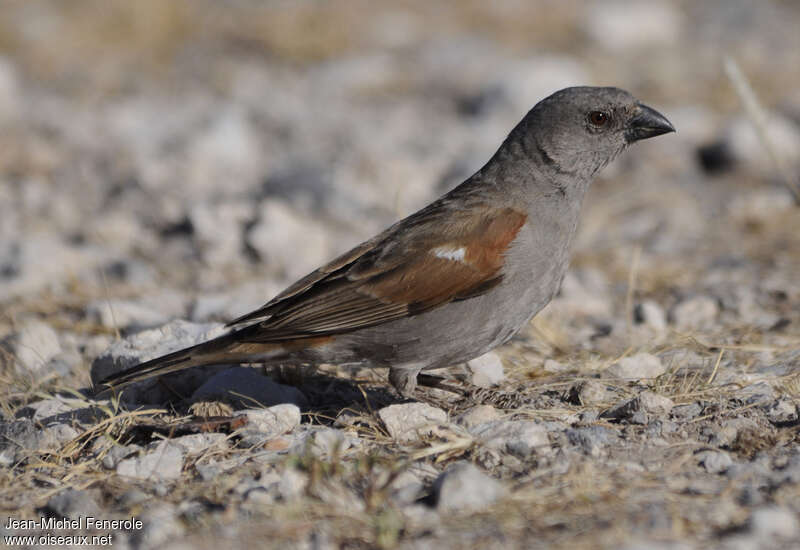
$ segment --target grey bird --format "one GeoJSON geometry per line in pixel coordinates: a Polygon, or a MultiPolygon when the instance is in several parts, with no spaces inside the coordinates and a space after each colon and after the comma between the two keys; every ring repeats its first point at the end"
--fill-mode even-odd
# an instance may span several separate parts
{"type": "Polygon", "coordinates": [[[584,196],[596,173],[634,142],[676,130],[663,115],[636,100],[630,93],[614,87],[574,87],[561,90],[537,103],[514,128],[491,159],[471,177],[439,199],[297,281],[260,308],[228,323],[228,333],[206,342],[139,364],[97,382],[100,389],[118,389],[142,379],[202,365],[229,363],[318,364],[358,364],[389,369],[389,381],[403,397],[413,397],[420,372],[453,365],[475,358],[506,342],[556,295],[568,266],[570,245],[575,234],[584,196]]]}

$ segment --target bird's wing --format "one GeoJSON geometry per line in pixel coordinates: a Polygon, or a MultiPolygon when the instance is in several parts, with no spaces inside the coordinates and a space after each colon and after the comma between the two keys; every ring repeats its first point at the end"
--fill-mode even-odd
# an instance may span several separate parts
{"type": "Polygon", "coordinates": [[[418,314],[451,301],[469,298],[486,292],[502,280],[505,253],[527,218],[526,214],[510,207],[457,210],[435,203],[431,207],[389,228],[385,232],[355,248],[295,283],[261,308],[231,322],[237,340],[245,342],[269,342],[347,332],[418,314]]]}

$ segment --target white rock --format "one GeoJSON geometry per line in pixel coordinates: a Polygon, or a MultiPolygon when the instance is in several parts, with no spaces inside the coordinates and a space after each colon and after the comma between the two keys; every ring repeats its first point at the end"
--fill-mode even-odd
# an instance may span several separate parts
{"type": "Polygon", "coordinates": [[[714,474],[724,473],[733,463],[733,461],[728,453],[721,451],[704,451],[697,455],[700,464],[704,466],[707,472],[714,474]]]}
{"type": "Polygon", "coordinates": [[[585,15],[582,28],[596,43],[609,50],[617,52],[629,52],[648,47],[668,46],[679,42],[683,23],[681,15],[674,5],[668,2],[656,0],[646,0],[632,3],[617,0],[612,1],[592,3],[583,11],[585,15]]]}
{"type": "Polygon", "coordinates": [[[287,468],[282,474],[278,486],[278,492],[284,500],[289,501],[302,496],[308,484],[308,475],[293,468],[287,468]]]}
{"type": "Polygon", "coordinates": [[[217,189],[221,182],[239,189],[251,189],[258,184],[263,172],[262,160],[264,156],[261,148],[259,135],[243,108],[233,106],[213,111],[214,118],[204,132],[197,133],[197,137],[190,145],[188,152],[189,158],[190,176],[193,187],[208,190],[217,189]]]}
{"type": "Polygon", "coordinates": [[[280,268],[286,278],[293,279],[303,276],[330,259],[332,247],[330,230],[314,219],[300,214],[283,201],[268,199],[261,202],[258,221],[249,231],[246,238],[249,245],[255,249],[264,262],[274,268],[280,268]],[[297,253],[302,249],[302,254],[297,253]]]}
{"type": "Polygon", "coordinates": [[[197,454],[205,452],[210,449],[220,449],[227,446],[228,438],[226,434],[220,433],[196,433],[168,440],[173,444],[179,446],[187,454],[197,454]]]}
{"type": "Polygon", "coordinates": [[[637,397],[639,408],[649,413],[657,415],[664,415],[669,413],[674,406],[674,402],[668,397],[658,394],[649,390],[644,390],[637,397]]]}
{"type": "Polygon", "coordinates": [[[244,246],[244,226],[254,218],[254,209],[251,203],[243,201],[229,201],[218,204],[206,203],[198,203],[190,210],[189,217],[194,228],[194,238],[201,250],[204,259],[213,265],[234,264],[241,261],[241,252],[244,246]]]}
{"type": "Polygon", "coordinates": [[[41,370],[48,362],[59,354],[62,350],[57,333],[47,324],[37,319],[30,318],[21,323],[14,335],[5,341],[16,360],[15,367],[18,373],[34,373],[41,370]]]}
{"type": "Polygon", "coordinates": [[[27,404],[18,414],[27,417],[36,422],[54,416],[71,411],[73,408],[61,399],[57,398],[51,398],[27,404]]]}
{"type": "Polygon", "coordinates": [[[612,377],[629,380],[653,379],[665,373],[667,369],[658,357],[652,354],[646,353],[638,353],[638,354],[624,358],[614,364],[605,371],[606,374],[612,377]]]}
{"type": "Polygon", "coordinates": [[[184,451],[182,447],[166,440],[157,443],[151,450],[142,456],[134,457],[122,460],[117,464],[116,473],[121,476],[144,480],[172,480],[180,477],[184,458],[184,451]]]}
{"type": "Polygon", "coordinates": [[[296,405],[288,404],[283,404],[264,409],[250,409],[239,412],[236,416],[244,416],[248,419],[248,423],[238,431],[244,445],[250,447],[260,445],[278,436],[292,431],[300,425],[301,417],[300,409],[296,405]]]}
{"type": "Polygon", "coordinates": [[[753,532],[763,537],[777,537],[787,539],[796,537],[800,531],[800,526],[796,515],[789,508],[773,506],[761,508],[754,511],[750,519],[750,527],[753,532]]]}
{"type": "Polygon", "coordinates": [[[568,364],[565,364],[553,359],[546,359],[543,365],[543,369],[547,372],[557,374],[567,372],[574,369],[574,367],[568,364]]]}
{"type": "Polygon", "coordinates": [[[48,452],[60,450],[63,445],[73,440],[79,436],[78,431],[72,427],[66,424],[56,424],[42,429],[40,433],[38,447],[38,452],[48,452]]]}
{"type": "Polygon", "coordinates": [[[657,303],[651,300],[645,300],[636,307],[636,317],[646,326],[658,332],[666,331],[667,325],[667,318],[664,309],[657,303]]]}
{"type": "Polygon", "coordinates": [[[576,404],[587,406],[591,406],[610,401],[613,397],[612,391],[611,393],[605,384],[597,380],[590,379],[580,382],[569,389],[569,397],[570,401],[576,404]]]}
{"type": "Polygon", "coordinates": [[[469,431],[481,444],[491,449],[497,449],[524,458],[534,453],[541,455],[549,455],[552,450],[547,430],[543,425],[533,421],[515,420],[498,420],[477,426],[469,431]]]}
{"type": "Polygon", "coordinates": [[[0,57],[0,121],[2,121],[4,126],[14,119],[20,116],[22,112],[20,99],[22,99],[16,67],[7,57],[0,57]]]}
{"type": "Polygon", "coordinates": [[[75,520],[75,519],[84,518],[88,516],[99,517],[101,511],[95,500],[89,492],[85,490],[78,490],[70,488],[60,492],[49,499],[47,503],[47,508],[59,517],[63,517],[75,520]]]}
{"type": "MultiPolygon", "coordinates": [[[[91,369],[91,378],[95,384],[101,379],[144,361],[209,340],[226,332],[222,324],[196,324],[181,320],[177,320],[155,329],[144,330],[114,343],[93,361],[91,369]]],[[[156,377],[127,386],[122,393],[123,401],[137,403],[162,403],[174,398],[174,394],[162,387],[156,377]]],[[[168,376],[173,391],[189,395],[205,382],[213,373],[231,366],[196,367],[168,376]]]]}
{"type": "MultiPolygon", "coordinates": [[[[766,153],[761,137],[756,131],[752,123],[748,117],[735,117],[735,121],[728,131],[728,141],[734,157],[744,163],[752,169],[768,174],[773,174],[775,169],[769,154],[766,153]]],[[[786,117],[771,113],[764,124],[766,134],[772,148],[780,158],[790,165],[800,160],[800,130],[795,122],[786,117]]]]}
{"type": "Polygon", "coordinates": [[[466,511],[475,511],[484,509],[492,504],[505,494],[505,488],[501,483],[485,474],[472,464],[465,461],[451,465],[436,481],[433,486],[437,509],[443,512],[466,511]]]}
{"type": "Polygon", "coordinates": [[[137,518],[142,520],[143,526],[141,530],[131,533],[136,543],[131,546],[137,548],[164,548],[166,542],[183,534],[185,530],[174,505],[164,502],[157,501],[144,507],[144,512],[137,518]]]}
{"type": "Polygon", "coordinates": [[[221,292],[205,292],[198,294],[191,308],[191,317],[192,321],[201,323],[213,321],[227,321],[236,318],[253,310],[262,305],[270,298],[284,289],[269,278],[262,281],[246,284],[221,292]]]}
{"type": "Polygon", "coordinates": [[[719,313],[719,307],[717,301],[710,297],[706,296],[696,296],[684,300],[675,305],[670,312],[670,317],[678,330],[695,330],[708,328],[713,325],[719,313]]]}
{"type": "Polygon", "coordinates": [[[96,323],[108,328],[123,329],[132,327],[141,328],[150,328],[165,324],[172,319],[183,317],[187,310],[185,297],[174,291],[163,291],[154,295],[135,300],[125,299],[108,299],[96,300],[87,304],[86,311],[87,317],[96,323]]]}
{"type": "Polygon", "coordinates": [[[433,427],[447,423],[447,415],[445,411],[423,403],[407,403],[391,405],[378,411],[378,415],[386,427],[391,437],[401,442],[407,442],[415,440],[423,433],[429,433],[433,427]]]}
{"type": "Polygon", "coordinates": [[[496,420],[501,419],[501,413],[495,408],[492,405],[476,405],[460,415],[455,419],[456,423],[463,426],[468,429],[496,420]]]}
{"type": "Polygon", "coordinates": [[[472,384],[482,388],[489,388],[497,385],[504,381],[505,377],[502,362],[499,356],[494,352],[490,352],[466,362],[468,367],[472,373],[472,384]]]}

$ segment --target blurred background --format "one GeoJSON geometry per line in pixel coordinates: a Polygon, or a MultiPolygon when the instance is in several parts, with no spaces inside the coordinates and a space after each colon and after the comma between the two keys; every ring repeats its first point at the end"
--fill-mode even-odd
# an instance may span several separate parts
{"type": "Polygon", "coordinates": [[[800,3],[789,1],[509,1],[379,2],[363,0],[319,1],[80,1],[4,0],[0,24],[0,337],[4,341],[3,370],[36,382],[74,374],[85,383],[88,363],[118,335],[180,317],[200,321],[224,320],[262,304],[285,285],[444,192],[478,169],[527,110],[549,93],[569,85],[616,85],[667,115],[679,132],[638,145],[604,171],[588,199],[571,273],[561,295],[542,318],[539,330],[564,358],[584,350],[613,353],[630,344],[630,322],[649,327],[641,341],[658,342],[669,338],[665,328],[700,330],[739,341],[796,341],[800,224],[792,200],[722,68],[725,55],[735,58],[770,114],[768,133],[785,166],[796,175],[800,148],[800,3]]]}

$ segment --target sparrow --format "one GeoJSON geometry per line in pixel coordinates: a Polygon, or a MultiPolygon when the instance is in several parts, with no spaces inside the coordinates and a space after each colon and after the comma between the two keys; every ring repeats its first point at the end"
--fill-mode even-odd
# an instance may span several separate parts
{"type": "Polygon", "coordinates": [[[97,382],[97,387],[115,390],[144,379],[202,365],[235,363],[280,364],[354,364],[388,368],[390,382],[403,397],[413,398],[420,372],[466,362],[506,342],[556,295],[568,267],[570,246],[575,235],[585,194],[596,173],[634,142],[676,131],[662,114],[636,100],[629,92],[613,87],[572,87],[558,91],[536,104],[516,125],[489,161],[472,176],[437,200],[292,284],[263,306],[228,323],[226,333],[209,341],[141,363],[97,382]]]}

